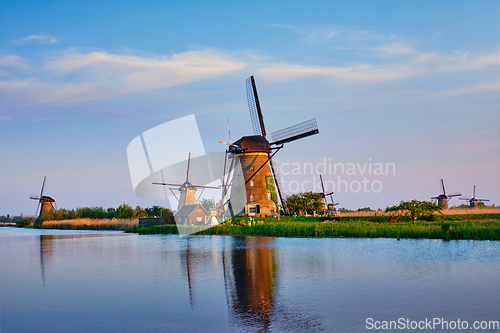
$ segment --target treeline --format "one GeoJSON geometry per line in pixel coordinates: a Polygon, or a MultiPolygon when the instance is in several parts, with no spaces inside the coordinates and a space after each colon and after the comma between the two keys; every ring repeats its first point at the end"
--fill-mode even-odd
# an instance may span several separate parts
{"type": "Polygon", "coordinates": [[[82,207],[74,209],[67,209],[61,208],[56,211],[45,211],[42,216],[36,219],[37,224],[38,223],[51,220],[65,220],[85,218],[98,219],[129,219],[139,217],[164,217],[173,216],[173,213],[169,209],[157,206],[145,208],[138,206],[134,209],[129,205],[124,203],[116,208],[110,207],[106,209],[102,207],[82,207]]]}
{"type": "Polygon", "coordinates": [[[287,196],[286,201],[286,205],[288,209],[290,214],[301,216],[307,214],[311,215],[316,214],[324,214],[325,210],[323,198],[322,198],[320,193],[312,192],[311,191],[307,192],[294,194],[287,196]]]}
{"type": "Polygon", "coordinates": [[[9,214],[6,215],[8,216],[0,216],[0,224],[1,222],[5,223],[9,223],[12,222],[12,219],[11,219],[9,214]]]}

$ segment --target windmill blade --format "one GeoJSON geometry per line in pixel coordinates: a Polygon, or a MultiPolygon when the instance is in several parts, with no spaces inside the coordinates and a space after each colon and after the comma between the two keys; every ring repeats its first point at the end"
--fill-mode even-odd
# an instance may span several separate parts
{"type": "Polygon", "coordinates": [[[175,186],[179,186],[179,187],[183,185],[181,184],[176,184],[161,182],[152,182],[152,184],[159,185],[175,186]]]}
{"type": "Polygon", "coordinates": [[[219,186],[213,186],[197,185],[191,185],[191,187],[201,188],[206,189],[204,188],[213,189],[221,189],[221,187],[219,186]]]}
{"type": "Polygon", "coordinates": [[[431,197],[431,199],[436,199],[436,200],[440,198],[436,197],[431,197]]]}
{"type": "Polygon", "coordinates": [[[335,193],[333,192],[329,192],[331,193],[327,193],[326,196],[329,196],[335,193]]]}
{"type": "Polygon", "coordinates": [[[41,198],[37,195],[32,195],[31,194],[30,199],[36,200],[39,200],[41,198]]]}
{"type": "Polygon", "coordinates": [[[339,203],[335,203],[332,205],[336,206],[340,204],[339,203]]]}
{"type": "Polygon", "coordinates": [[[474,199],[477,201],[489,201],[489,199],[474,199]]]}
{"type": "Polygon", "coordinates": [[[463,197],[459,198],[459,200],[465,200],[469,201],[473,199],[471,198],[461,198],[463,197]]]}
{"type": "Polygon", "coordinates": [[[190,164],[191,152],[189,152],[188,157],[187,165],[186,178],[186,182],[188,181],[189,173],[190,164]]]}
{"type": "Polygon", "coordinates": [[[44,179],[42,185],[40,196],[40,199],[43,195],[44,187],[45,186],[46,176],[44,176],[44,179]]]}
{"type": "Polygon", "coordinates": [[[445,194],[446,195],[444,183],[443,179],[441,179],[441,183],[443,194],[445,194]]]}
{"type": "Polygon", "coordinates": [[[227,119],[228,131],[229,139],[229,143],[232,144],[231,135],[230,130],[229,119],[227,119]]]}
{"type": "MultiPolygon", "coordinates": [[[[280,175],[279,175],[277,166],[273,162],[272,158],[270,156],[269,160],[271,168],[274,178],[279,198],[280,198],[281,203],[283,210],[286,215],[287,210],[285,198],[284,193],[282,193],[281,189],[282,187],[280,175]]],[[[273,155],[277,153],[278,149],[273,155]]],[[[279,209],[277,206],[278,212],[279,214],[279,209]]]]}
{"type": "Polygon", "coordinates": [[[270,144],[274,145],[278,145],[289,142],[297,140],[311,135],[318,134],[319,132],[315,118],[309,120],[281,130],[271,133],[271,136],[274,142],[270,144]]]}
{"type": "Polygon", "coordinates": [[[476,193],[476,185],[473,185],[473,196],[475,199],[476,193]]]}
{"type": "Polygon", "coordinates": [[[255,135],[259,135],[265,138],[266,134],[263,117],[256,87],[254,76],[250,76],[246,81],[247,98],[253,130],[255,135]]]}
{"type": "Polygon", "coordinates": [[[446,196],[449,198],[459,196],[462,194],[458,192],[457,193],[453,193],[446,196]]]}
{"type": "Polygon", "coordinates": [[[36,211],[35,215],[35,219],[37,217],[39,208],[40,206],[41,201],[39,200],[36,211]]]}
{"type": "Polygon", "coordinates": [[[325,191],[323,181],[321,173],[320,175],[319,175],[322,188],[322,196],[324,199],[325,195],[325,191]]]}

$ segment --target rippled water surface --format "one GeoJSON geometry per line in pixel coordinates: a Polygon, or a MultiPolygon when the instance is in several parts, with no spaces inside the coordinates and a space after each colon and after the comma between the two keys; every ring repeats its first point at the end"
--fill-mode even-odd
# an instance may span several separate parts
{"type": "Polygon", "coordinates": [[[142,236],[117,232],[77,232],[0,228],[1,288],[1,332],[224,332],[229,331],[290,332],[317,331],[366,332],[366,319],[383,320],[442,318],[446,320],[500,320],[500,242],[478,241],[405,240],[381,239],[324,239],[243,237],[162,235],[142,236]]]}

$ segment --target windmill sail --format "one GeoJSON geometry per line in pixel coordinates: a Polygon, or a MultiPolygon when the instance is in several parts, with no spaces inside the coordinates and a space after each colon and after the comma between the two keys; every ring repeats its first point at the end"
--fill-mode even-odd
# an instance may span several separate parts
{"type": "Polygon", "coordinates": [[[278,171],[278,168],[275,161],[274,163],[272,159],[269,160],[270,164],[273,175],[276,185],[278,194],[283,210],[286,213],[288,211],[286,205],[286,198],[285,194],[281,192],[282,185],[281,178],[278,171]]]}
{"type": "Polygon", "coordinates": [[[317,125],[316,119],[310,119],[310,120],[297,124],[275,132],[271,133],[271,136],[274,142],[271,144],[278,145],[297,140],[311,135],[318,134],[319,132],[317,125]]]}
{"type": "MultiPolygon", "coordinates": [[[[319,133],[315,118],[282,130],[272,134],[274,143],[269,143],[266,138],[266,131],[254,77],[250,76],[246,81],[247,98],[252,125],[255,136],[261,136],[264,140],[256,138],[249,139],[249,141],[258,141],[262,146],[260,153],[267,153],[268,157],[263,166],[268,162],[270,167],[281,205],[286,214],[287,211],[285,196],[282,187],[281,181],[276,163],[271,158],[284,146],[281,144],[319,133]],[[271,145],[281,145],[271,156],[271,149],[271,145]]],[[[259,171],[255,171],[255,173],[248,178],[247,183],[259,171]]],[[[242,158],[249,153],[245,151],[239,151],[243,153],[242,158]]],[[[245,137],[234,143],[236,144],[245,138],[245,137]]],[[[251,195],[248,197],[252,198],[255,196],[251,195]]]]}
{"type": "Polygon", "coordinates": [[[255,81],[253,76],[250,76],[246,81],[247,99],[251,118],[254,134],[266,137],[266,132],[262,113],[258,96],[255,81]]]}

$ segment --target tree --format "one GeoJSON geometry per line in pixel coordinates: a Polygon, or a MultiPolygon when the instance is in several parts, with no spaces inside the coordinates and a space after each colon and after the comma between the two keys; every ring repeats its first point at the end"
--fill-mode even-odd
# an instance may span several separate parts
{"type": "Polygon", "coordinates": [[[106,218],[111,219],[112,219],[116,217],[116,209],[112,207],[108,207],[110,208],[107,208],[106,214],[106,218]]]}
{"type": "Polygon", "coordinates": [[[155,206],[147,208],[145,208],[145,210],[147,214],[148,217],[161,217],[162,215],[162,207],[158,206],[155,205],[155,206]]]}
{"type": "Polygon", "coordinates": [[[321,214],[324,212],[323,205],[323,199],[320,193],[313,192],[309,191],[309,192],[300,193],[291,195],[287,197],[287,207],[291,213],[298,215],[305,215],[305,213],[312,214],[316,213],[321,214]]]}
{"type": "Polygon", "coordinates": [[[401,201],[399,205],[395,205],[391,207],[387,207],[385,211],[388,212],[402,212],[403,214],[411,217],[412,221],[416,220],[418,216],[422,215],[431,214],[435,212],[441,211],[442,207],[439,206],[432,202],[424,201],[413,200],[409,201],[401,201]]]}
{"type": "Polygon", "coordinates": [[[20,218],[19,220],[15,220],[16,224],[16,227],[24,227],[28,226],[32,224],[32,219],[30,218],[20,218]]]}
{"type": "Polygon", "coordinates": [[[122,219],[133,218],[134,216],[134,210],[130,205],[123,203],[116,209],[116,212],[117,218],[122,219]]]}
{"type": "Polygon", "coordinates": [[[212,197],[212,199],[208,199],[202,198],[200,201],[201,205],[207,210],[208,213],[210,210],[210,208],[215,208],[215,201],[212,197]]]}
{"type": "Polygon", "coordinates": [[[146,210],[140,207],[141,206],[136,206],[135,210],[134,211],[134,215],[137,217],[146,217],[147,215],[147,214],[146,210]]]}

